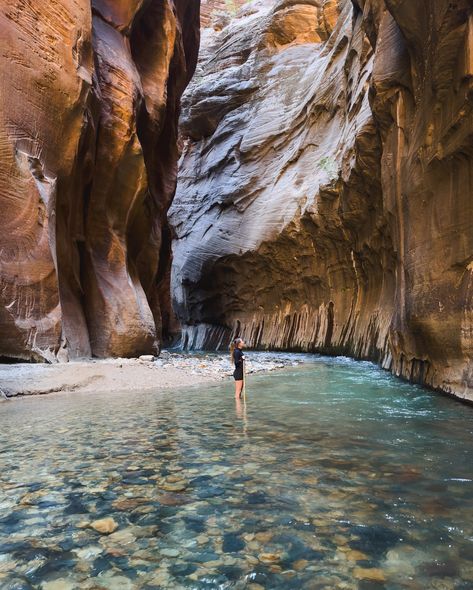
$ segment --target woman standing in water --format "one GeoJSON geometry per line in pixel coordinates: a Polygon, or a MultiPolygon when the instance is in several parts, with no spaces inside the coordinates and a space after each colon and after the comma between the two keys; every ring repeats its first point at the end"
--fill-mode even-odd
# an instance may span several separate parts
{"type": "Polygon", "coordinates": [[[245,345],[244,341],[240,338],[236,338],[233,342],[231,346],[231,356],[233,361],[235,365],[235,369],[233,375],[235,382],[235,399],[241,399],[244,382],[244,367],[245,357],[242,350],[245,345]]]}

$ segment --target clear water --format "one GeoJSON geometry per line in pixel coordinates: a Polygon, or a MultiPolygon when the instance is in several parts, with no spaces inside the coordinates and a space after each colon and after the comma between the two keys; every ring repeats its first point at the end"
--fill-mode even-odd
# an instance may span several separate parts
{"type": "Polygon", "coordinates": [[[0,405],[0,589],[42,588],[47,590],[152,588],[347,589],[472,589],[473,581],[473,408],[401,382],[369,364],[337,359],[319,359],[313,364],[249,379],[247,403],[236,406],[231,383],[156,394],[59,395],[11,401],[0,405]],[[118,528],[110,535],[97,532],[88,524],[105,517],[113,518],[118,528]]]}

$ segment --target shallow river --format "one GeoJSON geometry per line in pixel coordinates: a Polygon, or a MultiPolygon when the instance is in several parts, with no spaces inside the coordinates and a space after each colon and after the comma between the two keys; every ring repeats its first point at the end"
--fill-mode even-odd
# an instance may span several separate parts
{"type": "Polygon", "coordinates": [[[120,590],[138,588],[361,589],[472,590],[473,582],[473,408],[396,380],[368,363],[356,363],[343,359],[317,359],[313,364],[248,378],[247,404],[234,404],[232,382],[157,394],[103,394],[57,395],[4,402],[0,407],[0,589],[29,589],[64,590],[79,588],[120,590]],[[99,533],[92,525],[103,518],[111,534],[99,533]]]}

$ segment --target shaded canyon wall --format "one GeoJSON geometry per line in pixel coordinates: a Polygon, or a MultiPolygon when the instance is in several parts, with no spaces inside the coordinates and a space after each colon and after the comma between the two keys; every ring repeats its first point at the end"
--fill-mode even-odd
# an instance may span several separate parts
{"type": "Polygon", "coordinates": [[[244,9],[230,25],[206,39],[195,78],[185,94],[181,126],[184,146],[177,193],[169,216],[176,235],[172,287],[175,308],[183,324],[183,339],[186,347],[225,348],[232,334],[242,335],[252,347],[317,351],[375,360],[395,374],[473,400],[473,7],[468,0],[449,1],[373,0],[280,0],[256,3],[244,9]]]}
{"type": "Polygon", "coordinates": [[[1,73],[0,170],[0,200],[2,211],[2,225],[0,235],[0,356],[52,361],[85,356],[129,356],[156,350],[171,308],[169,299],[170,241],[166,213],[175,189],[177,152],[177,121],[181,94],[194,71],[199,41],[199,2],[195,0],[134,0],[130,2],[103,0],[51,0],[41,4],[16,0],[0,3],[0,69],[1,73]]]}

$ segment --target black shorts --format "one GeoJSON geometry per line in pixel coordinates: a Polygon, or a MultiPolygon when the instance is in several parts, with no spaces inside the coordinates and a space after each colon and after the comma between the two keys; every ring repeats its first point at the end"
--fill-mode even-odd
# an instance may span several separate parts
{"type": "Polygon", "coordinates": [[[233,375],[235,381],[239,381],[243,380],[243,367],[238,367],[234,370],[233,375]]]}

